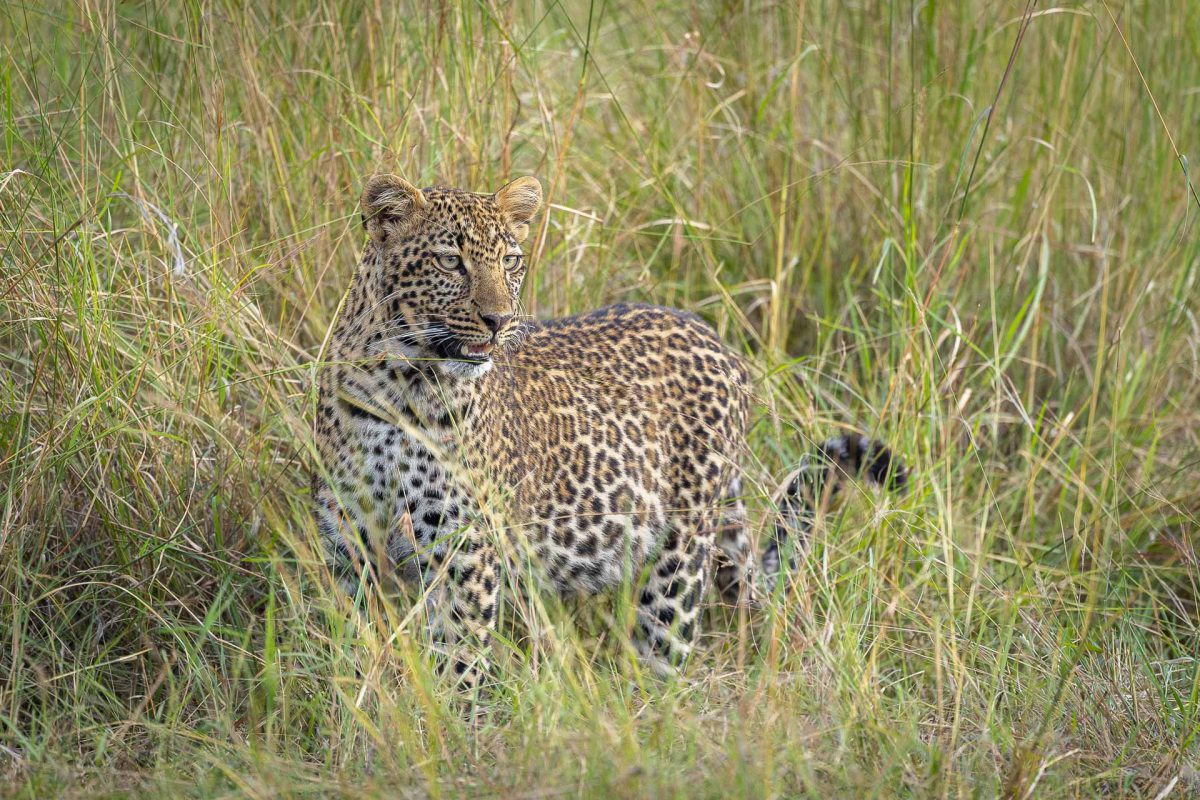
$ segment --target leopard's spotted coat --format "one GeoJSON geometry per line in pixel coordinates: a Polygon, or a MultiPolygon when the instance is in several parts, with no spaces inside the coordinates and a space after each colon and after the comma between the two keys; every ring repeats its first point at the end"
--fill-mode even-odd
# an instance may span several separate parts
{"type": "MultiPolygon", "coordinates": [[[[313,480],[317,516],[329,559],[348,589],[385,570],[431,586],[438,638],[454,646],[454,668],[460,680],[473,686],[486,665],[482,655],[496,617],[502,558],[492,526],[479,515],[485,508],[503,508],[508,549],[532,553],[544,576],[560,591],[593,593],[626,581],[640,581],[635,639],[639,654],[657,671],[670,671],[690,650],[710,577],[729,598],[752,600],[755,563],[745,526],[738,471],[748,422],[749,375],[745,365],[697,316],[671,309],[626,304],[546,323],[517,319],[518,295],[525,268],[520,245],[540,204],[540,187],[533,178],[518,179],[491,196],[450,189],[415,189],[397,177],[381,176],[369,181],[361,202],[369,240],[334,330],[321,372],[316,431],[321,464],[313,480]]],[[[799,473],[783,503],[797,528],[805,529],[826,476],[867,466],[869,478],[889,475],[889,454],[873,442],[838,439],[799,473]]],[[[772,574],[780,563],[778,536],[764,556],[772,574]]]]}

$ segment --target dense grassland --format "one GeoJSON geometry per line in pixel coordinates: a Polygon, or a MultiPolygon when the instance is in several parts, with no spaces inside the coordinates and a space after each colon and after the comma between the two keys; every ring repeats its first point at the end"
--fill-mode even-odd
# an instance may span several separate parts
{"type": "Polygon", "coordinates": [[[1186,796],[1200,793],[1200,286],[1200,239],[1186,156],[1200,154],[1200,4],[1179,0],[1083,2],[940,1],[426,3],[22,2],[0,5],[0,794],[459,796],[1186,796]],[[903,499],[859,491],[823,523],[792,583],[761,618],[715,618],[684,682],[660,685],[638,674],[612,631],[626,615],[622,602],[559,605],[513,586],[490,696],[468,716],[428,677],[422,618],[388,599],[356,615],[329,587],[306,506],[313,368],[364,238],[355,203],[365,175],[378,170],[486,191],[521,173],[541,177],[550,207],[531,240],[526,306],[550,316],[633,298],[695,309],[754,361],[758,404],[748,484],[756,533],[768,522],[771,491],[811,443],[844,426],[883,435],[916,470],[903,499]]]}

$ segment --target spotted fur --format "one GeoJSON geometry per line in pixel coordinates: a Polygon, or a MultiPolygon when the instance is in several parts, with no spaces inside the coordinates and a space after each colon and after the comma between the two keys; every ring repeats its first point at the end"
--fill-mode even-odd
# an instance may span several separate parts
{"type": "Polygon", "coordinates": [[[369,238],[321,367],[316,433],[321,465],[314,476],[315,511],[330,563],[347,590],[355,591],[362,581],[394,575],[428,588],[435,633],[461,682],[474,686],[485,668],[484,652],[496,618],[501,565],[534,562],[544,579],[561,593],[595,593],[628,581],[639,586],[635,643],[639,654],[655,671],[670,672],[691,650],[707,588],[712,579],[730,600],[754,603],[754,569],[738,474],[748,422],[750,378],[746,366],[701,319],[680,310],[622,304],[566,319],[535,321],[518,317],[518,293],[526,269],[520,245],[540,204],[540,185],[532,178],[519,179],[490,195],[443,188],[418,190],[398,178],[383,175],[368,182],[361,203],[369,238]],[[501,518],[483,516],[500,508],[501,518]]]}
{"type": "Polygon", "coordinates": [[[773,530],[773,534],[761,557],[761,571],[769,585],[774,585],[785,564],[789,570],[795,568],[795,553],[805,545],[819,513],[837,498],[846,478],[862,477],[871,484],[899,494],[907,490],[908,470],[882,443],[861,435],[843,435],[826,441],[814,452],[802,457],[800,465],[788,479],[778,503],[780,513],[773,530]]]}

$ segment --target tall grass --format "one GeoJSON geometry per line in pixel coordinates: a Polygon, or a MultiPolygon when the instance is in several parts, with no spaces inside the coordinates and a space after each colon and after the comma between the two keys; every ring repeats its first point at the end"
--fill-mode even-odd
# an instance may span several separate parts
{"type": "Polygon", "coordinates": [[[1181,2],[977,2],[599,3],[115,2],[5,3],[0,17],[0,769],[13,795],[464,796],[1182,796],[1200,791],[1200,533],[1199,242],[1187,168],[1200,128],[1200,4],[1181,2]],[[363,239],[354,204],[365,175],[383,168],[417,181],[491,190],[518,173],[540,175],[550,205],[531,243],[527,306],[549,316],[632,298],[696,309],[754,361],[759,404],[750,470],[756,533],[770,516],[770,491],[814,440],[846,425],[885,436],[916,470],[911,493],[899,500],[859,492],[823,523],[790,586],[760,619],[715,618],[683,682],[642,685],[612,632],[622,601],[559,604],[541,595],[513,591],[490,697],[469,716],[429,680],[420,618],[386,599],[357,614],[329,589],[306,506],[313,368],[363,239]]]}

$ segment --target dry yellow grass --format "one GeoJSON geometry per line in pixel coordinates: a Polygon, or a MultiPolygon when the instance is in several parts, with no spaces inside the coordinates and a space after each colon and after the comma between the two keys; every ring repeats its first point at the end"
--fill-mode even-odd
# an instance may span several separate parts
{"type": "Polygon", "coordinates": [[[0,771],[14,796],[761,796],[1186,796],[1200,791],[1197,519],[1200,514],[1200,249],[1187,163],[1200,129],[1200,4],[1111,0],[1030,7],[1025,2],[560,3],[81,2],[4,4],[0,13],[0,771]],[[364,176],[382,167],[419,182],[489,189],[516,173],[540,175],[550,204],[532,247],[526,304],[546,316],[631,298],[696,309],[754,361],[761,406],[754,436],[761,526],[772,480],[835,426],[881,433],[915,466],[914,490],[903,501],[861,494],[824,524],[787,595],[754,624],[720,620],[691,665],[689,682],[629,692],[630,664],[606,632],[620,599],[597,612],[532,596],[512,603],[488,708],[467,723],[428,678],[421,629],[388,603],[356,617],[338,603],[314,554],[305,476],[312,367],[363,239],[354,204],[364,176]]]}

